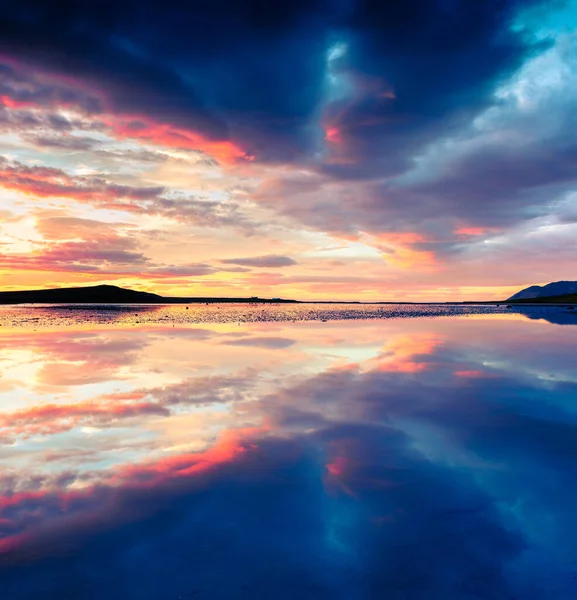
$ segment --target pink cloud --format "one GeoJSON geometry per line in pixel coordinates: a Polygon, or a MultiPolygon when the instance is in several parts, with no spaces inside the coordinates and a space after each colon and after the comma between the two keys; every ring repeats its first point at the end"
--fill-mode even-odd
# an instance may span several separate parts
{"type": "Polygon", "coordinates": [[[144,115],[132,114],[118,108],[103,90],[97,89],[89,83],[72,76],[39,71],[12,58],[4,56],[0,60],[11,69],[12,79],[8,76],[1,89],[0,102],[8,111],[19,111],[25,109],[58,111],[62,109],[73,110],[85,116],[118,139],[129,139],[176,149],[192,150],[202,152],[216,159],[219,163],[230,165],[240,162],[254,160],[235,141],[225,140],[213,140],[197,131],[144,115]],[[26,80],[27,86],[21,86],[21,79],[26,80]]]}
{"type": "MultiPolygon", "coordinates": [[[[169,410],[156,402],[142,400],[146,394],[142,394],[140,400],[119,400],[102,397],[96,400],[72,404],[46,404],[7,413],[0,413],[0,435],[7,435],[11,437],[28,437],[36,435],[50,435],[70,430],[76,427],[108,423],[115,420],[129,418],[142,415],[169,415],[169,410]]],[[[58,365],[50,365],[51,370],[57,370],[58,365]]],[[[61,375],[57,374],[59,384],[62,383],[61,375]]],[[[75,375],[79,370],[75,368],[75,375]]]]}
{"type": "Polygon", "coordinates": [[[461,370],[453,372],[455,376],[463,378],[482,378],[490,376],[483,371],[477,370],[461,370]]]}
{"type": "Polygon", "coordinates": [[[230,141],[212,141],[193,131],[183,129],[167,123],[159,123],[150,118],[142,116],[116,116],[106,117],[103,121],[110,129],[114,136],[120,139],[132,139],[139,140],[165,147],[170,148],[200,151],[209,155],[214,158],[220,163],[229,165],[245,160],[253,160],[254,156],[249,156],[237,145],[230,141]]]}
{"type": "Polygon", "coordinates": [[[477,227],[462,227],[455,229],[454,234],[461,236],[479,236],[484,235],[488,233],[494,232],[495,230],[491,228],[477,227]]]}
{"type": "MultiPolygon", "coordinates": [[[[145,201],[155,199],[165,190],[161,187],[137,187],[115,184],[100,177],[92,177],[72,176],[60,169],[36,166],[27,166],[17,162],[10,162],[0,158],[0,186],[26,194],[38,197],[62,197],[74,199],[83,202],[108,205],[113,204],[111,200],[145,201]]],[[[117,208],[126,208],[126,203],[119,204],[117,208]]]]}

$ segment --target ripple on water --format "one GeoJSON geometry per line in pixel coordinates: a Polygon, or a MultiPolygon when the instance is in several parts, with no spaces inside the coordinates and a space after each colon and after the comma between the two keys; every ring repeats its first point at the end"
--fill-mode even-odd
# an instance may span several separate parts
{"type": "Polygon", "coordinates": [[[371,304],[302,304],[260,305],[234,304],[146,305],[24,305],[0,306],[0,326],[31,328],[55,327],[84,324],[115,324],[124,325],[222,323],[279,322],[316,321],[324,322],[333,320],[409,318],[521,313],[530,318],[544,318],[558,323],[577,322],[577,315],[570,313],[563,307],[517,307],[513,309],[491,305],[418,305],[396,304],[381,305],[371,304]]]}

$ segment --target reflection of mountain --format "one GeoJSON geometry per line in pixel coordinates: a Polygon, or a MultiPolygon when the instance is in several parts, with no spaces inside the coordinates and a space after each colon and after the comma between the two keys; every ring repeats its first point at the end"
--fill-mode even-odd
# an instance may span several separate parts
{"type": "Polygon", "coordinates": [[[132,290],[110,285],[99,285],[90,287],[61,288],[42,290],[35,290],[0,292],[0,304],[45,303],[96,303],[119,304],[137,303],[178,304],[194,302],[297,302],[292,300],[275,299],[271,300],[255,298],[205,298],[199,297],[189,298],[165,297],[151,293],[132,290]]]}
{"type": "Polygon", "coordinates": [[[533,300],[539,302],[577,302],[577,281],[560,281],[553,282],[543,286],[535,285],[524,289],[511,296],[508,300],[533,300]]]}
{"type": "Polygon", "coordinates": [[[553,324],[562,325],[577,325],[577,311],[573,310],[566,310],[554,308],[550,308],[549,310],[532,310],[528,308],[522,310],[521,314],[532,320],[543,320],[553,324]]]}

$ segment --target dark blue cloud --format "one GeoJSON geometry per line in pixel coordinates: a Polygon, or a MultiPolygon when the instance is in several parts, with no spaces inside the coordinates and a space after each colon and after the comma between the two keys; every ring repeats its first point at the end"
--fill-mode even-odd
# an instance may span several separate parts
{"type": "MultiPolygon", "coordinates": [[[[113,125],[119,135],[147,136],[148,119],[200,134],[207,139],[234,143],[234,157],[245,152],[261,162],[285,163],[297,167],[287,179],[265,187],[253,198],[310,227],[335,234],[417,232],[424,241],[407,244],[414,250],[462,260],[478,236],[457,233],[465,226],[489,234],[547,215],[567,223],[574,221],[572,204],[559,202],[575,187],[574,169],[575,145],[570,135],[575,93],[570,75],[576,65],[574,40],[536,34],[536,20],[523,19],[526,9],[557,10],[563,4],[553,0],[488,0],[471,5],[469,0],[363,0],[319,0],[273,3],[254,0],[187,3],[125,0],[88,3],[26,1],[0,6],[0,53],[16,60],[1,66],[0,94],[24,102],[80,105],[85,111],[81,129],[106,128],[106,123],[89,116],[110,111],[127,120],[113,125]],[[494,94],[534,58],[552,48],[557,57],[525,74],[532,87],[519,97],[494,94]],[[75,88],[68,79],[50,80],[20,66],[18,61],[89,84],[75,88]],[[555,83],[540,80],[541,71],[559,70],[555,83]],[[482,127],[475,120],[480,114],[486,119],[482,127]]],[[[67,131],[75,125],[64,118],[21,110],[15,116],[0,108],[0,125],[42,145],[90,149],[90,139],[58,140],[46,137],[45,127],[67,131]]],[[[164,215],[217,226],[233,223],[250,235],[256,229],[234,207],[224,216],[162,196],[154,205],[164,215]]],[[[150,139],[191,148],[204,143],[173,135],[169,142],[158,130],[150,139]]],[[[483,247],[477,251],[487,253],[495,249],[483,247]]]]}
{"type": "Polygon", "coordinates": [[[494,102],[492,94],[497,84],[519,67],[528,56],[544,46],[531,42],[510,27],[518,10],[536,2],[491,0],[473,5],[467,1],[445,2],[432,2],[425,0],[410,0],[405,3],[370,1],[356,3],[347,23],[347,52],[335,65],[336,74],[360,76],[366,92],[352,101],[337,102],[334,108],[339,115],[336,119],[346,145],[350,145],[350,161],[324,166],[329,173],[352,178],[389,175],[406,171],[418,150],[430,141],[449,135],[470,122],[474,115],[494,102]]]}
{"type": "Polygon", "coordinates": [[[320,16],[320,6],[306,2],[284,3],[273,6],[257,1],[237,3],[228,1],[180,3],[124,0],[82,4],[55,2],[39,2],[32,0],[15,7],[3,6],[0,10],[2,50],[45,67],[90,81],[105,91],[115,111],[140,114],[192,129],[215,139],[229,139],[232,125],[248,146],[249,134],[262,146],[273,133],[281,138],[277,147],[280,153],[291,154],[298,145],[318,104],[322,87],[327,24],[320,16]]]}
{"type": "MultiPolygon", "coordinates": [[[[105,91],[115,111],[142,114],[196,130],[214,139],[234,138],[263,160],[300,160],[320,149],[319,115],[327,101],[327,59],[330,48],[340,41],[348,46],[347,54],[334,66],[335,74],[350,73],[381,82],[395,91],[395,102],[382,101],[369,93],[343,111],[338,101],[327,111],[341,113],[341,127],[357,167],[325,167],[339,176],[367,176],[372,170],[401,166],[416,147],[487,105],[494,84],[519,65],[531,50],[531,45],[509,26],[516,10],[537,0],[489,0],[481,3],[414,0],[402,2],[324,0],[272,3],[255,0],[182,3],[126,0],[91,3],[23,1],[16,5],[4,3],[0,9],[0,49],[7,54],[92,82],[105,91]],[[391,147],[396,149],[396,159],[390,156],[391,147]]],[[[89,108],[98,111],[94,101],[89,108]]]]}

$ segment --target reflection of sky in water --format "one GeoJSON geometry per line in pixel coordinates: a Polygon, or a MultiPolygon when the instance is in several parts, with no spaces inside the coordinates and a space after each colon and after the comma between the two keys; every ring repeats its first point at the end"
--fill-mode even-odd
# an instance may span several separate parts
{"type": "Polygon", "coordinates": [[[31,330],[3,328],[0,338],[0,598],[18,600],[41,598],[100,599],[228,598],[567,599],[577,598],[577,410],[576,329],[519,315],[481,315],[464,318],[202,324],[72,326],[31,330]]]}

